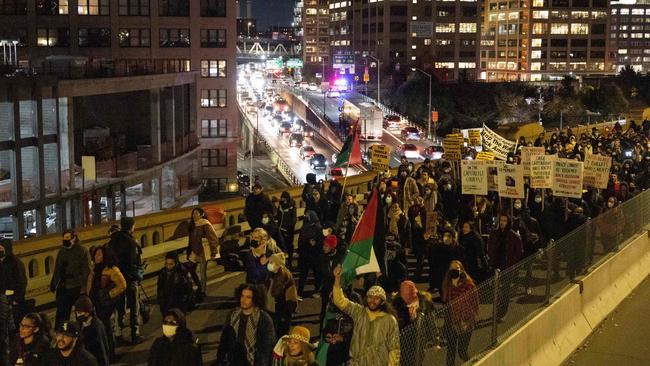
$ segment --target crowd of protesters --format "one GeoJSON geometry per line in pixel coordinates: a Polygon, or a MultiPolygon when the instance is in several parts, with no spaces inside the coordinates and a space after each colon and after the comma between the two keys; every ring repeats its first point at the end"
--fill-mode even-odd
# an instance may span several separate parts
{"type": "MultiPolygon", "coordinates": [[[[527,184],[525,199],[500,199],[495,191],[481,197],[462,195],[457,169],[451,161],[426,159],[418,167],[403,157],[395,175],[381,173],[373,183],[378,199],[375,246],[381,272],[358,276],[352,289],[341,287],[341,267],[363,210],[355,195],[345,194],[340,180],[317,181],[314,174],[309,174],[301,196],[305,209],[302,226],[298,231],[298,205],[287,191],[271,199],[257,183],[246,200],[244,214],[251,228],[241,260],[246,281],[234,291],[238,305],[226,317],[218,347],[216,365],[317,365],[315,345],[308,328],[295,323],[294,314],[305,297],[321,299],[320,319],[321,346],[326,342],[326,365],[424,365],[426,343],[436,339],[447,348],[447,366],[470,358],[469,349],[478,314],[480,301],[477,286],[492,276],[495,270],[504,271],[603,213],[610,216],[597,225],[603,251],[614,251],[627,227],[625,218],[618,206],[650,186],[650,121],[639,125],[632,122],[625,131],[618,125],[576,135],[569,129],[530,141],[520,137],[517,150],[508,156],[508,163],[519,163],[521,146],[544,146],[546,153],[583,161],[588,154],[612,156],[611,176],[606,189],[587,188],[581,200],[554,197],[551,190],[531,189],[527,184]],[[429,315],[446,304],[443,332],[438,334],[429,315]],[[407,259],[413,258],[414,267],[411,272],[407,259]]],[[[13,255],[11,242],[4,239],[0,245],[0,317],[7,320],[0,323],[0,365],[107,365],[115,360],[116,335],[125,326],[131,331],[130,343],[139,343],[142,312],[138,289],[142,280],[141,248],[132,236],[136,228],[132,218],[123,217],[120,227],[112,227],[108,244],[86,251],[73,231],[65,231],[55,263],[50,289],[56,296],[55,338],[50,336],[48,319],[42,314],[24,311],[26,278],[23,264],[13,255]],[[130,310],[128,326],[124,325],[126,308],[130,310]]],[[[188,326],[187,316],[207,293],[207,261],[220,258],[219,238],[202,209],[196,207],[191,214],[186,257],[170,251],[157,278],[157,300],[162,318],[162,336],[156,339],[150,351],[149,365],[202,365],[201,349],[188,326]]],[[[593,258],[595,240],[583,240],[575,250],[549,254],[554,277],[574,278],[584,273],[593,258]],[[560,261],[567,264],[563,276],[560,261]]],[[[506,318],[512,286],[500,284],[495,312],[498,321],[506,318]]],[[[525,293],[530,294],[534,270],[529,265],[522,283],[525,293]]],[[[463,154],[475,157],[470,149],[463,154]]]]}

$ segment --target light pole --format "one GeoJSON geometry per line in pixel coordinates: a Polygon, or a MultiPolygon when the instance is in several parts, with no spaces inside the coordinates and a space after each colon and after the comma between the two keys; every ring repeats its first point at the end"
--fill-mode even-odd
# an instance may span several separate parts
{"type": "Polygon", "coordinates": [[[432,81],[432,75],[426,72],[421,69],[416,67],[412,67],[411,70],[414,71],[418,71],[424,74],[429,77],[429,90],[428,111],[428,121],[427,138],[431,138],[431,133],[432,113],[431,109],[432,81]]]}
{"type": "Polygon", "coordinates": [[[380,82],[380,67],[381,63],[379,59],[375,57],[370,55],[366,55],[366,57],[368,57],[376,61],[377,63],[377,100],[378,104],[381,104],[380,82]]]}
{"type": "Polygon", "coordinates": [[[250,21],[247,24],[247,30],[248,36],[250,39],[250,28],[252,24],[250,21]]]}

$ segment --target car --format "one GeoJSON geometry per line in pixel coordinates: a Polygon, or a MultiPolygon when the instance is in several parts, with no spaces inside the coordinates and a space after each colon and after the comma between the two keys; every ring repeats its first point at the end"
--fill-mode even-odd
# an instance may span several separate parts
{"type": "Polygon", "coordinates": [[[318,90],[318,86],[314,83],[309,83],[307,89],[308,87],[308,90],[312,91],[316,91],[318,90]]]}
{"type": "Polygon", "coordinates": [[[406,140],[419,140],[421,139],[420,132],[416,127],[407,127],[401,130],[401,137],[406,140]]]}
{"type": "Polygon", "coordinates": [[[287,102],[287,101],[282,98],[277,98],[273,104],[273,107],[275,112],[288,112],[289,110],[289,106],[287,102]]]}
{"type": "Polygon", "coordinates": [[[326,169],[327,165],[328,165],[327,160],[323,154],[314,154],[309,161],[309,163],[310,167],[314,170],[319,169],[326,169]]]}
{"type": "Polygon", "coordinates": [[[310,158],[316,154],[315,149],[314,150],[313,146],[307,145],[303,145],[300,150],[299,153],[300,158],[304,160],[308,158],[310,158]]]}
{"type": "Polygon", "coordinates": [[[415,158],[419,158],[421,157],[418,149],[414,144],[404,144],[400,146],[400,150],[402,151],[402,155],[410,159],[415,158]]]}
{"type": "Polygon", "coordinates": [[[301,147],[303,143],[304,139],[301,133],[292,133],[289,137],[289,146],[292,147],[301,147]]]}
{"type": "Polygon", "coordinates": [[[293,131],[302,133],[305,128],[306,128],[306,124],[305,121],[299,118],[295,118],[294,122],[293,123],[293,131]]]}
{"type": "Polygon", "coordinates": [[[424,151],[424,156],[429,158],[432,159],[441,159],[444,152],[444,150],[442,146],[428,146],[424,151]]]}
{"type": "Polygon", "coordinates": [[[329,98],[338,98],[342,95],[341,94],[339,91],[335,90],[331,90],[327,92],[326,96],[329,98]]]}
{"type": "Polygon", "coordinates": [[[387,129],[392,130],[397,130],[400,128],[401,124],[401,117],[400,117],[396,115],[389,115],[384,118],[384,124],[387,129]]]}
{"type": "Polygon", "coordinates": [[[305,138],[313,138],[314,136],[314,132],[310,127],[306,126],[304,127],[303,128],[302,133],[305,138]]]}
{"type": "Polygon", "coordinates": [[[271,126],[275,127],[276,125],[281,126],[284,120],[282,116],[278,115],[273,115],[270,120],[271,122],[271,126]]]}
{"type": "Polygon", "coordinates": [[[291,134],[292,124],[289,122],[282,122],[279,127],[278,134],[281,135],[287,134],[291,134]]]}

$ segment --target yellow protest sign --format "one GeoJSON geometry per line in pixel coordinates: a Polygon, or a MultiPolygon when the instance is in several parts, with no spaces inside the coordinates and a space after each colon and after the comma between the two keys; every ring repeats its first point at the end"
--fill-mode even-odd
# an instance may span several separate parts
{"type": "Polygon", "coordinates": [[[495,159],[495,155],[493,152],[489,151],[481,151],[483,152],[478,152],[476,156],[476,160],[493,160],[495,159]]]}
{"type": "Polygon", "coordinates": [[[481,130],[479,129],[472,129],[468,131],[469,143],[470,146],[481,146],[481,130]]]}
{"type": "Polygon", "coordinates": [[[389,169],[390,153],[390,148],[385,145],[378,144],[370,147],[371,153],[370,159],[373,170],[380,171],[384,171],[389,169]]]}

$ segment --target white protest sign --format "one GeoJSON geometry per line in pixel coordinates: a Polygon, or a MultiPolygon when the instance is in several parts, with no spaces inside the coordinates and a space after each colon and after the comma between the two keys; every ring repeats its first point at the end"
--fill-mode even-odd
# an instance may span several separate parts
{"type": "Polygon", "coordinates": [[[504,164],[498,167],[499,196],[506,198],[524,198],[524,188],[523,165],[504,164]]]}
{"type": "Polygon", "coordinates": [[[522,146],[521,149],[521,162],[523,166],[524,170],[524,176],[531,176],[531,157],[536,156],[545,155],[545,147],[532,147],[522,146]]]}
{"type": "Polygon", "coordinates": [[[486,160],[485,162],[487,169],[487,183],[489,191],[499,191],[498,184],[498,167],[505,164],[505,162],[496,160],[486,160]]]}
{"type": "Polygon", "coordinates": [[[589,154],[585,156],[584,167],[583,185],[585,186],[605,189],[607,188],[609,177],[612,160],[612,158],[608,156],[603,156],[595,154],[589,154]]]}
{"type": "Polygon", "coordinates": [[[487,166],[484,161],[466,160],[461,160],[461,180],[462,194],[473,195],[487,195],[488,188],[487,175],[487,166]]]}
{"type": "Polygon", "coordinates": [[[553,188],[553,170],[554,172],[553,163],[557,157],[556,155],[536,155],[531,158],[531,177],[530,184],[531,188],[553,188]]]}
{"type": "Polygon", "coordinates": [[[553,192],[553,196],[576,198],[582,198],[583,182],[583,162],[567,159],[557,159],[554,163],[553,192]]]}
{"type": "Polygon", "coordinates": [[[502,137],[498,134],[487,127],[488,126],[483,125],[481,136],[484,149],[495,153],[496,158],[502,160],[506,160],[508,153],[512,152],[515,148],[516,142],[508,140],[502,137]]]}

